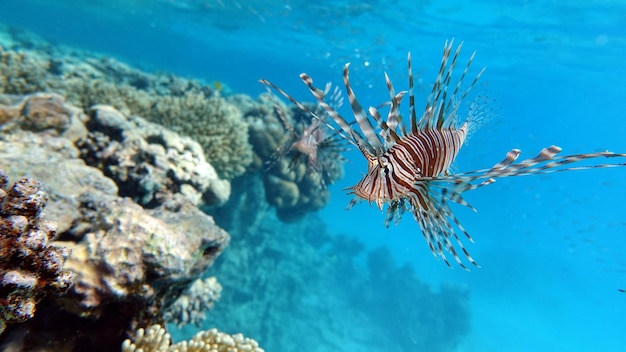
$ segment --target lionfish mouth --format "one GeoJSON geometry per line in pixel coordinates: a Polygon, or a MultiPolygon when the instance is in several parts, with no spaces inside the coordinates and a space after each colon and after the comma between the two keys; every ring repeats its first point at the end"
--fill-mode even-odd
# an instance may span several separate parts
{"type": "Polygon", "coordinates": [[[444,44],[442,60],[430,94],[421,115],[418,118],[415,102],[411,55],[408,56],[408,73],[409,127],[404,125],[399,105],[408,92],[396,92],[390,78],[385,73],[385,79],[389,94],[389,101],[374,106],[388,106],[389,110],[385,117],[374,107],[364,110],[351,87],[349,77],[349,63],[344,66],[343,79],[350,105],[356,122],[347,120],[326,102],[326,96],[323,91],[313,86],[313,79],[304,72],[300,77],[326,113],[336,124],[331,124],[322,116],[313,112],[269,81],[261,80],[263,84],[276,90],[314,118],[322,122],[332,131],[357,148],[369,162],[369,171],[355,186],[345,189],[355,196],[348,206],[350,208],[359,201],[374,203],[381,209],[386,208],[385,225],[399,222],[404,212],[410,212],[418,224],[431,252],[450,266],[447,256],[451,255],[460,267],[467,269],[458,253],[462,252],[467,261],[478,266],[463,244],[463,238],[473,242],[471,237],[451,210],[450,203],[455,203],[476,210],[461,197],[464,192],[493,183],[498,178],[600,168],[626,166],[624,162],[619,163],[575,164],[583,160],[626,157],[624,153],[601,152],[560,156],[561,147],[553,146],[544,148],[536,157],[517,162],[520,151],[516,149],[509,151],[504,159],[489,168],[454,174],[450,174],[450,166],[455,159],[468,134],[477,129],[488,118],[483,99],[476,99],[462,115],[466,99],[484,71],[480,70],[468,84],[464,85],[474,58],[472,53],[461,73],[455,71],[461,50],[462,43],[453,50],[453,40],[444,44]]]}

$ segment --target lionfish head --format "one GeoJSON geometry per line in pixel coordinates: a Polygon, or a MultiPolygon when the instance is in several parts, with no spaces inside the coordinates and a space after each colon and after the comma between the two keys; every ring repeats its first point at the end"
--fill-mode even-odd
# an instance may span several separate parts
{"type": "Polygon", "coordinates": [[[382,210],[383,205],[390,201],[394,200],[395,196],[398,192],[398,187],[405,188],[392,179],[393,169],[394,165],[385,155],[376,157],[364,153],[368,162],[368,171],[356,185],[348,188],[350,194],[354,195],[358,198],[366,201],[370,203],[375,202],[378,208],[382,210]]]}

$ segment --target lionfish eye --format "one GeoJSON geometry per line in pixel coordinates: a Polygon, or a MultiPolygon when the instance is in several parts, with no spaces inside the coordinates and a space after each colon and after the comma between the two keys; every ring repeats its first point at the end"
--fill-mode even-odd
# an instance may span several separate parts
{"type": "Polygon", "coordinates": [[[387,161],[385,160],[381,160],[380,159],[379,164],[381,167],[384,174],[388,174],[391,168],[391,164],[387,161]]]}

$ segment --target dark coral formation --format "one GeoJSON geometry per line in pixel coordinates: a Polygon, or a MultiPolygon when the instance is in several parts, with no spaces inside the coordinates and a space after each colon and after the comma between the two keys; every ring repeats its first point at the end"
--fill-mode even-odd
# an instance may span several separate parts
{"type": "Polygon", "coordinates": [[[34,317],[37,304],[48,294],[59,295],[66,292],[72,282],[73,274],[64,269],[64,265],[71,252],[68,248],[56,246],[51,243],[57,237],[56,225],[53,221],[47,220],[43,212],[48,200],[48,195],[39,182],[29,178],[20,179],[10,186],[8,176],[0,169],[0,335],[4,331],[7,324],[23,322],[34,317]]]}
{"type": "MultiPolygon", "coordinates": [[[[37,304],[38,312],[44,312],[21,324],[11,324],[0,338],[0,350],[31,350],[52,346],[55,351],[103,351],[118,350],[123,338],[138,327],[163,322],[163,313],[213,262],[229,243],[229,235],[217,226],[211,218],[197,208],[194,194],[184,186],[160,193],[159,201],[146,208],[133,201],[146,195],[140,187],[133,193],[128,189],[122,198],[117,184],[123,185],[121,177],[126,171],[108,174],[119,179],[108,178],[99,170],[86,164],[79,149],[91,135],[87,127],[117,135],[111,120],[93,116],[97,124],[89,125],[90,117],[53,94],[42,93],[23,97],[13,96],[0,96],[0,110],[7,118],[0,128],[0,166],[10,177],[20,177],[25,173],[32,175],[45,184],[51,196],[46,212],[58,220],[58,237],[54,243],[73,250],[65,263],[65,268],[75,273],[74,284],[61,298],[49,294],[37,304]],[[32,108],[24,109],[28,103],[32,108]]],[[[121,118],[117,122],[126,127],[116,130],[122,139],[96,145],[118,151],[118,155],[131,155],[116,165],[135,171],[132,165],[156,165],[148,171],[156,176],[153,180],[171,185],[185,178],[180,175],[204,176],[199,170],[210,167],[201,156],[199,144],[160,127],[150,130],[149,123],[121,118]],[[128,131],[138,127],[134,134],[128,131]]],[[[186,180],[200,194],[220,194],[213,191],[219,180],[216,176],[213,184],[186,180]]],[[[109,159],[92,152],[89,162],[97,166],[112,165],[109,159]]],[[[123,116],[111,107],[99,107],[118,117],[123,116]]]]}

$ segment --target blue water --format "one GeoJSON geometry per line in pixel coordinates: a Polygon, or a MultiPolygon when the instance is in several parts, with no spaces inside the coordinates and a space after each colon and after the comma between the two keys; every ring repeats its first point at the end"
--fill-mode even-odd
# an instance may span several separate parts
{"type": "MultiPolygon", "coordinates": [[[[52,41],[105,53],[147,70],[166,70],[182,75],[224,82],[232,91],[256,96],[264,91],[256,80],[266,77],[298,98],[311,100],[297,75],[305,70],[319,82],[340,82],[343,63],[352,62],[351,78],[362,102],[375,105],[386,99],[383,70],[395,81],[398,89],[405,88],[406,54],[411,51],[416,71],[423,80],[422,93],[426,93],[438,67],[443,42],[451,37],[464,42],[465,57],[476,50],[475,66],[488,68],[476,90],[487,96],[497,116],[474,135],[458,157],[455,168],[460,171],[492,166],[514,147],[530,157],[547,145],[558,144],[567,153],[602,151],[626,152],[626,2],[622,1],[396,1],[199,1],[0,0],[0,22],[32,30],[52,41]]],[[[363,203],[346,213],[343,209],[351,198],[341,190],[357,182],[366,162],[354,151],[344,179],[332,186],[332,201],[320,214],[333,232],[356,236],[370,248],[388,246],[398,261],[410,263],[420,279],[437,287],[441,282],[468,286],[471,294],[471,331],[457,351],[626,351],[626,295],[617,290],[626,287],[626,168],[505,179],[465,196],[478,211],[477,215],[466,209],[454,209],[477,243],[467,247],[482,267],[468,272],[448,268],[432,257],[414,221],[408,215],[397,228],[384,229],[382,213],[363,203]]]]}

